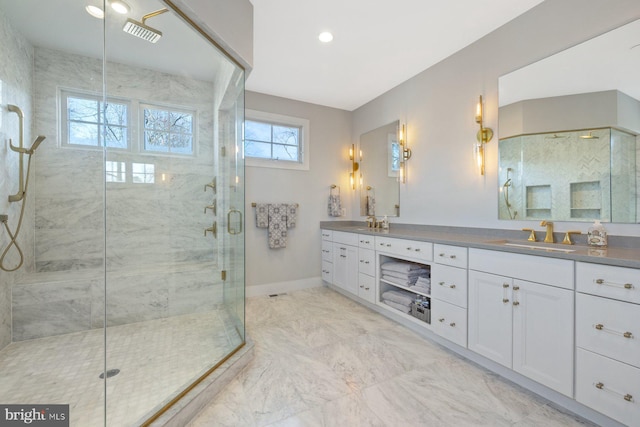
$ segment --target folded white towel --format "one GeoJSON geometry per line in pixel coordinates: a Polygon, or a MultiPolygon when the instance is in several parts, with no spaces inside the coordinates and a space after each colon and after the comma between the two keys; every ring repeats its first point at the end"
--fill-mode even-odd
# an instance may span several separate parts
{"type": "Polygon", "coordinates": [[[395,277],[386,275],[382,275],[382,279],[401,286],[409,287],[414,285],[415,284],[415,280],[408,280],[402,279],[395,277]]]}
{"type": "Polygon", "coordinates": [[[383,300],[384,303],[393,308],[402,312],[406,313],[410,313],[411,311],[411,307],[396,303],[392,301],[388,300],[383,300]]]}
{"type": "Polygon", "coordinates": [[[402,305],[409,306],[413,301],[415,295],[411,293],[406,291],[396,290],[387,291],[382,294],[382,299],[391,301],[402,305]]]}
{"type": "Polygon", "coordinates": [[[420,292],[426,294],[430,294],[431,290],[431,288],[429,287],[415,286],[411,286],[410,289],[411,291],[420,292]]]}
{"type": "Polygon", "coordinates": [[[417,280],[420,276],[425,277],[429,274],[429,270],[425,269],[414,270],[408,273],[403,273],[392,270],[385,269],[381,269],[382,274],[394,277],[405,280],[417,280]]]}
{"type": "Polygon", "coordinates": [[[416,285],[421,285],[430,286],[431,282],[431,279],[429,278],[423,277],[419,277],[416,282],[416,285]]]}
{"type": "Polygon", "coordinates": [[[381,269],[390,270],[403,273],[407,273],[413,270],[418,270],[424,268],[424,266],[420,264],[408,262],[396,261],[389,261],[381,265],[381,269]]]}

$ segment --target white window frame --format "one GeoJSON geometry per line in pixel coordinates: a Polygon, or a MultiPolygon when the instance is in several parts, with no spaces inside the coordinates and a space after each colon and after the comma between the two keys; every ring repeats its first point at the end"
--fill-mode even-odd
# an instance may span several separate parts
{"type": "Polygon", "coordinates": [[[179,106],[140,101],[138,107],[139,121],[139,153],[146,155],[168,156],[185,158],[192,157],[196,157],[197,153],[197,140],[198,118],[197,110],[179,106]],[[144,112],[145,109],[154,109],[172,112],[179,112],[191,114],[192,118],[192,149],[191,153],[183,153],[168,151],[168,152],[149,150],[145,148],[145,135],[144,112]]]}
{"type": "MultiPolygon", "coordinates": [[[[105,149],[104,140],[101,141],[103,145],[95,145],[75,144],[69,143],[69,135],[68,124],[69,120],[67,102],[68,97],[92,100],[102,103],[104,99],[100,94],[67,88],[61,88],[58,90],[59,102],[59,136],[60,146],[66,148],[97,150],[101,150],[105,149]]],[[[127,105],[127,124],[124,128],[126,129],[126,148],[116,147],[105,147],[110,150],[127,151],[131,151],[133,146],[132,105],[131,100],[117,97],[107,97],[106,102],[110,102],[127,105]]],[[[105,126],[104,122],[98,125],[105,126]]]]}
{"type": "Polygon", "coordinates": [[[300,161],[296,162],[294,161],[271,159],[267,159],[244,156],[244,134],[243,137],[243,155],[246,167],[260,167],[297,170],[309,170],[310,146],[310,123],[308,119],[248,109],[245,109],[245,120],[258,121],[270,124],[290,126],[301,128],[299,145],[300,155],[300,161]]]}

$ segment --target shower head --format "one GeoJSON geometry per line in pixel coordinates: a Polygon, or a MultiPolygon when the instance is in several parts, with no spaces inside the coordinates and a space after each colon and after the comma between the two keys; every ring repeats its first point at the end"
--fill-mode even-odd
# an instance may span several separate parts
{"type": "Polygon", "coordinates": [[[162,32],[149,26],[145,25],[145,21],[150,18],[169,11],[166,7],[143,16],[141,22],[128,18],[123,27],[123,31],[127,33],[155,44],[162,36],[162,32]]]}
{"type": "Polygon", "coordinates": [[[36,138],[36,139],[29,150],[28,151],[27,150],[28,154],[33,154],[37,148],[38,148],[42,141],[43,141],[47,138],[45,136],[41,135],[36,138]]]}

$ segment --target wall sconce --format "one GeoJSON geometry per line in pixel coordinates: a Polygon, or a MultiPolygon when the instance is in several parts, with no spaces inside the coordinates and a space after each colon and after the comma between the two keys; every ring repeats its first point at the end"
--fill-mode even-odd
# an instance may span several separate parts
{"type": "Polygon", "coordinates": [[[400,148],[400,167],[399,171],[400,175],[400,180],[402,183],[406,183],[406,165],[407,161],[411,158],[412,152],[407,146],[406,136],[404,123],[399,131],[399,139],[398,137],[400,148]]]}
{"type": "Polygon", "coordinates": [[[488,143],[492,139],[493,135],[493,130],[489,128],[485,128],[483,125],[483,102],[482,97],[480,94],[476,110],[475,121],[480,125],[480,129],[477,134],[476,155],[477,163],[480,170],[480,174],[484,176],[485,170],[485,155],[484,144],[488,143]]]}
{"type": "MultiPolygon", "coordinates": [[[[349,151],[349,159],[351,162],[351,171],[349,175],[351,188],[355,190],[356,188],[356,173],[359,169],[360,164],[356,160],[355,153],[355,146],[353,143],[349,151]]],[[[360,180],[362,180],[361,173],[360,175],[360,180]]],[[[360,159],[362,155],[360,152],[360,159]]]]}

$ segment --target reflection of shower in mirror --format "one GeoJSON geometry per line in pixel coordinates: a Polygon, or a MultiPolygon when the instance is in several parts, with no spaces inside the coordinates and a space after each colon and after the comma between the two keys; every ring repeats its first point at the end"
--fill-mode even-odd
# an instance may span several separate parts
{"type": "Polygon", "coordinates": [[[516,219],[518,212],[514,210],[512,213],[511,206],[509,199],[509,188],[512,184],[512,180],[510,177],[510,173],[514,170],[511,168],[507,168],[507,179],[503,185],[503,194],[506,206],[510,219],[516,219]]]}

